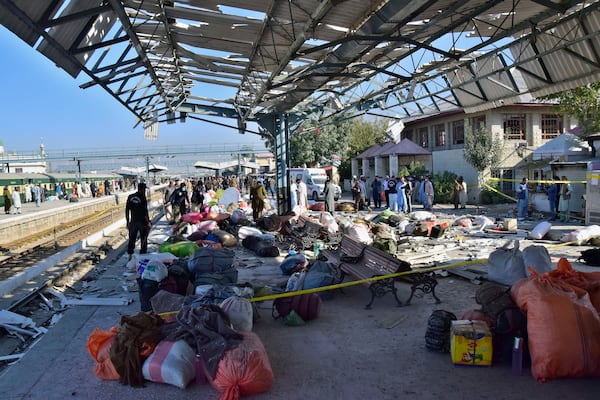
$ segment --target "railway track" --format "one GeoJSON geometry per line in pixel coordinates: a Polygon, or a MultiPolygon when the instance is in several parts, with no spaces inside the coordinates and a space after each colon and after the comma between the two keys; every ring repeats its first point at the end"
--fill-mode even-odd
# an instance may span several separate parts
{"type": "MultiPolygon", "coordinates": [[[[103,238],[101,243],[90,245],[59,262],[37,277],[18,289],[0,299],[0,308],[32,320],[41,332],[49,328],[60,319],[64,310],[59,299],[50,294],[50,290],[73,294],[80,294],[85,290],[86,282],[93,280],[122,255],[125,249],[128,234],[125,225],[103,238]]],[[[57,230],[53,230],[51,235],[47,232],[37,238],[27,238],[19,242],[12,243],[0,262],[0,281],[7,279],[29,268],[94,233],[98,232],[120,220],[124,216],[122,209],[115,212],[103,212],[75,221],[57,230]]],[[[18,359],[42,336],[43,332],[35,334],[3,327],[0,320],[0,373],[13,362],[18,359]]],[[[156,221],[162,215],[159,210],[151,211],[151,218],[156,221]]]]}
{"type": "Polygon", "coordinates": [[[51,228],[37,234],[13,242],[6,245],[0,261],[0,281],[5,280],[25,270],[58,252],[84,239],[93,233],[101,230],[120,220],[123,216],[122,207],[113,207],[113,208],[51,228]]]}

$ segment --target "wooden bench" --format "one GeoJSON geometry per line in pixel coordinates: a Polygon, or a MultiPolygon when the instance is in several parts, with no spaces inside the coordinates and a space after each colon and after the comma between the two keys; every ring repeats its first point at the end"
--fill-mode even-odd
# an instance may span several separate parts
{"type": "MultiPolygon", "coordinates": [[[[337,253],[338,257],[337,262],[342,274],[342,280],[346,274],[358,280],[403,272],[412,272],[411,264],[372,246],[359,243],[348,236],[344,235],[337,253]]],[[[376,297],[382,297],[389,292],[393,294],[399,306],[410,304],[416,290],[432,294],[438,305],[442,301],[434,294],[437,281],[433,272],[417,272],[398,277],[366,283],[371,293],[371,299],[365,308],[370,309],[376,297]],[[411,284],[411,294],[404,304],[400,300],[397,295],[396,281],[404,281],[411,284]]],[[[327,261],[333,264],[337,261],[334,255],[327,261]]],[[[332,251],[325,251],[325,256],[332,256],[332,251]]]]}
{"type": "Polygon", "coordinates": [[[341,258],[348,259],[354,258],[358,260],[362,257],[364,249],[366,245],[353,239],[347,235],[343,235],[337,248],[330,248],[322,249],[319,254],[319,258],[328,262],[339,268],[341,262],[341,258]]]}

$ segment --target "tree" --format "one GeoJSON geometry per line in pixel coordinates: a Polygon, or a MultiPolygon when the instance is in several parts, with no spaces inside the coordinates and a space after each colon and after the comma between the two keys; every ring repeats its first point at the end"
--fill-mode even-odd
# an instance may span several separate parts
{"type": "Polygon", "coordinates": [[[558,100],[559,103],[556,107],[557,111],[576,118],[583,131],[584,136],[594,133],[600,132],[600,82],[596,82],[591,84],[579,87],[562,92],[540,97],[539,100],[558,100]]]}
{"type": "Polygon", "coordinates": [[[349,158],[356,156],[370,147],[377,143],[382,144],[388,140],[386,136],[387,122],[383,120],[377,119],[370,121],[363,118],[357,118],[352,121],[352,126],[348,146],[349,158]]]}
{"type": "Polygon", "coordinates": [[[299,132],[292,133],[290,136],[290,152],[291,164],[294,166],[301,166],[305,164],[308,167],[315,167],[317,164],[330,163],[336,155],[342,155],[347,146],[351,124],[347,121],[334,124],[324,124],[319,127],[315,121],[310,121],[303,124],[299,132]]]}
{"type": "Polygon", "coordinates": [[[494,168],[498,163],[502,154],[502,144],[500,140],[494,136],[490,129],[484,127],[480,127],[473,132],[472,127],[468,127],[465,131],[465,145],[463,150],[463,154],[466,161],[478,171],[478,178],[479,188],[483,187],[483,175],[486,170],[494,168]]]}

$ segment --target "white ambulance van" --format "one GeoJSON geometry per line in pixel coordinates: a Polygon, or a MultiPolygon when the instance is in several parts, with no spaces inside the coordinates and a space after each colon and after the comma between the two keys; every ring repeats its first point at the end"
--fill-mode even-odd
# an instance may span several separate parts
{"type": "MultiPolygon", "coordinates": [[[[295,181],[299,178],[304,182],[307,187],[307,194],[308,198],[316,201],[320,200],[324,200],[325,196],[324,191],[327,174],[324,168],[290,168],[290,178],[295,181]]],[[[335,200],[337,201],[341,196],[341,188],[337,185],[334,184],[335,190],[335,200]]]]}

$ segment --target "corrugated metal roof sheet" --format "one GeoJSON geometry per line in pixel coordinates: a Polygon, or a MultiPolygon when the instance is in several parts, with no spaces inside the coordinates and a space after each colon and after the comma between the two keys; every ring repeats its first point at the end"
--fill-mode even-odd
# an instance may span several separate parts
{"type": "Polygon", "coordinates": [[[63,0],[3,0],[0,4],[0,22],[47,57],[75,78],[83,71],[90,78],[81,87],[100,85],[141,120],[163,121],[174,112],[199,113],[249,120],[264,114],[296,113],[317,118],[364,112],[371,108],[382,108],[382,112],[408,118],[458,107],[473,111],[591,82],[600,79],[600,24],[599,1],[456,0],[289,0],[218,0],[163,2],[147,0],[63,0]],[[338,100],[332,108],[332,94],[338,100]]]}

